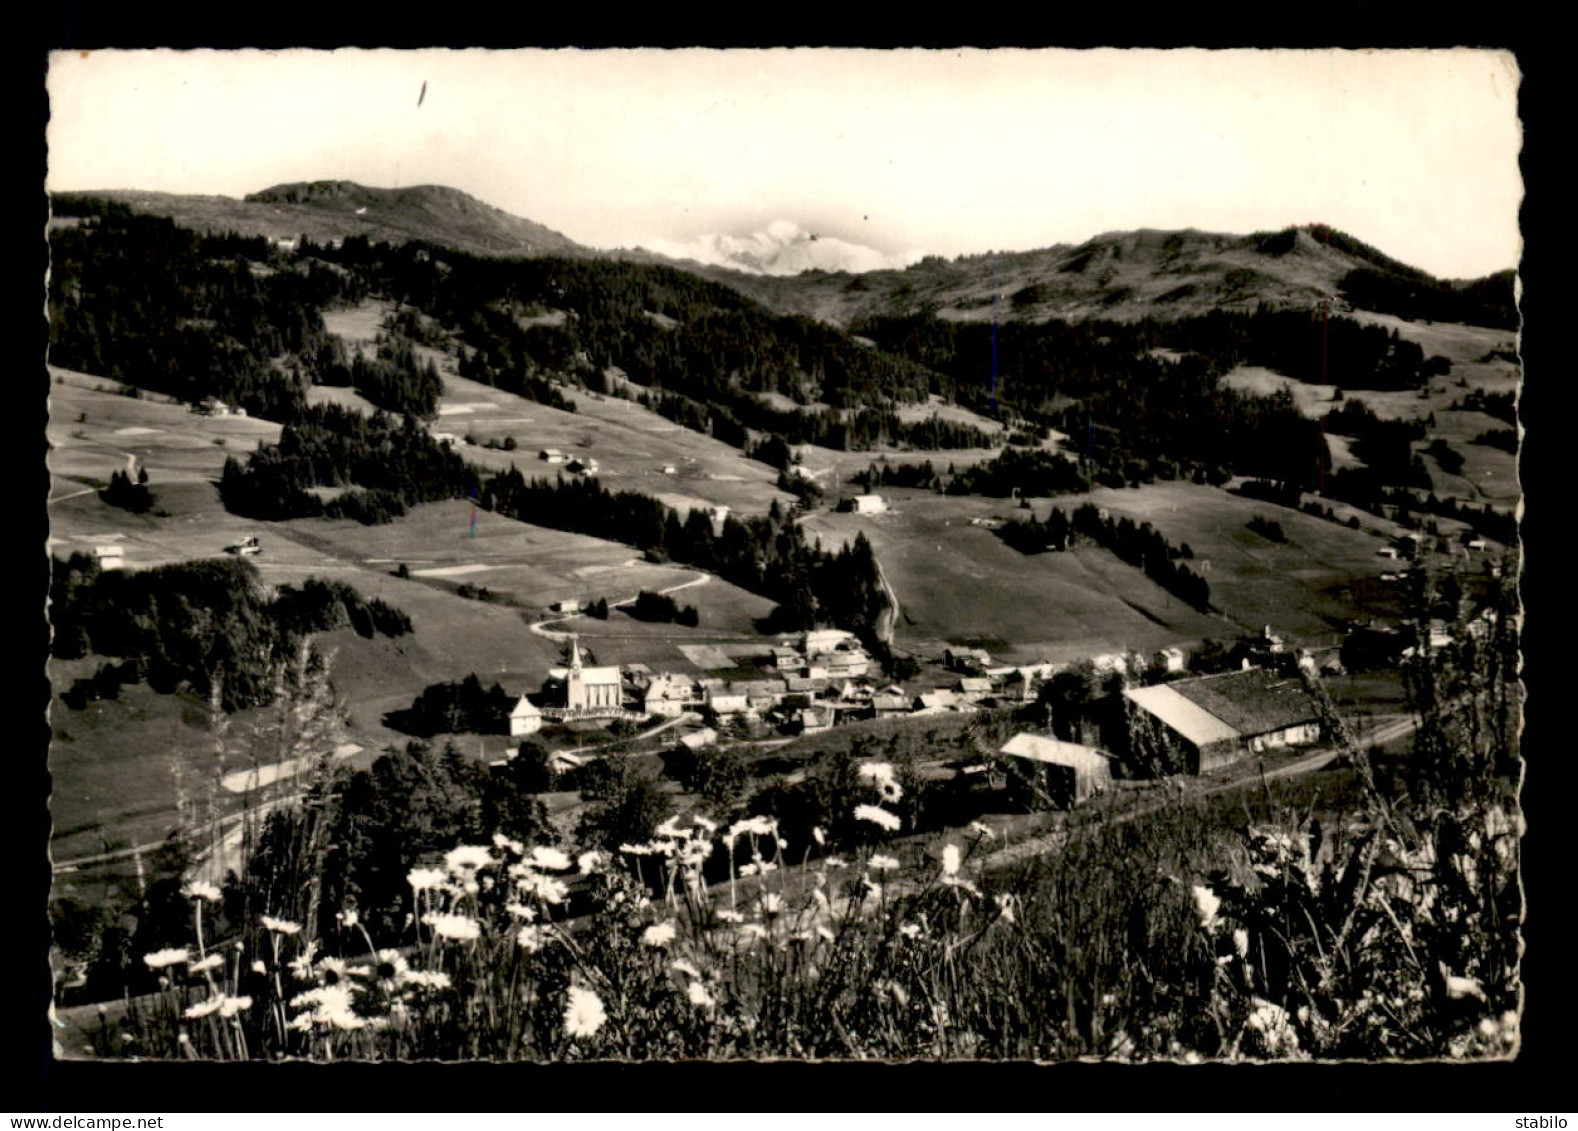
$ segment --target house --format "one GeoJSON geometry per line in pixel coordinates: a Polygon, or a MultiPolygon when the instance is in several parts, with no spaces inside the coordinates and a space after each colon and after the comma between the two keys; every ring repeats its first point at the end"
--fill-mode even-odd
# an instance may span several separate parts
{"type": "Polygon", "coordinates": [[[614,666],[592,667],[583,666],[577,637],[571,636],[571,662],[565,678],[565,706],[573,711],[603,708],[623,708],[623,684],[620,670],[614,666]]]}
{"type": "Polygon", "coordinates": [[[646,686],[643,693],[643,708],[647,714],[668,718],[676,718],[699,705],[700,697],[694,681],[689,676],[664,674],[654,677],[646,686]]]}
{"type": "Polygon", "coordinates": [[[1019,733],[1000,749],[1001,753],[1020,762],[1019,775],[1033,797],[1041,796],[1059,808],[1069,808],[1109,788],[1111,784],[1110,756],[1094,747],[1029,733],[1019,733]]]}
{"type": "Polygon", "coordinates": [[[878,693],[871,701],[871,706],[877,718],[894,717],[910,713],[913,705],[909,698],[901,694],[894,694],[878,693]]]}
{"type": "Polygon", "coordinates": [[[583,609],[580,600],[571,599],[567,599],[552,603],[549,607],[551,611],[568,614],[573,614],[578,613],[583,609]]]}
{"type": "Polygon", "coordinates": [[[1184,671],[1186,659],[1183,649],[1176,647],[1169,647],[1158,652],[1156,656],[1156,665],[1165,672],[1170,673],[1184,671]]]}
{"type": "Polygon", "coordinates": [[[888,509],[886,502],[882,496],[875,494],[866,494],[853,497],[852,503],[854,512],[858,514],[873,515],[886,513],[888,509]]]}
{"type": "Polygon", "coordinates": [[[100,545],[94,547],[94,553],[100,569],[121,569],[124,565],[124,551],[121,545],[100,545]]]}
{"type": "Polygon", "coordinates": [[[460,437],[455,434],[447,432],[432,432],[431,436],[435,443],[444,444],[455,445],[460,443],[460,437]]]}
{"type": "Polygon", "coordinates": [[[1319,741],[1322,731],[1319,708],[1299,679],[1282,677],[1271,670],[1253,667],[1244,670],[1124,690],[1123,695],[1134,707],[1155,721],[1179,748],[1189,773],[1202,773],[1231,763],[1247,755],[1281,747],[1308,745],[1319,741]]]}
{"type": "Polygon", "coordinates": [[[743,681],[735,685],[731,690],[746,695],[747,710],[757,714],[769,712],[782,701],[786,693],[786,681],[781,679],[743,681]]]}
{"type": "Polygon", "coordinates": [[[977,677],[967,676],[961,678],[958,682],[956,690],[960,697],[973,702],[988,697],[992,694],[992,683],[989,678],[982,676],[977,677]]]}
{"type": "Polygon", "coordinates": [[[781,670],[795,670],[805,666],[805,660],[796,649],[786,646],[774,646],[771,653],[773,666],[781,670]]]}
{"type": "Polygon", "coordinates": [[[838,679],[861,677],[867,675],[871,666],[871,660],[862,650],[855,649],[831,652],[810,657],[809,663],[811,668],[821,668],[829,679],[838,679]]]}
{"type": "Polygon", "coordinates": [[[831,729],[833,722],[833,713],[830,709],[823,707],[808,707],[802,709],[797,713],[801,734],[819,733],[831,729]]]}
{"type": "Polygon", "coordinates": [[[707,692],[707,706],[718,715],[744,714],[750,709],[748,697],[744,692],[730,688],[712,688],[707,692]]]}
{"type": "Polygon", "coordinates": [[[547,448],[539,451],[539,458],[551,464],[562,464],[568,462],[570,457],[558,449],[547,448]]]}
{"type": "Polygon", "coordinates": [[[967,674],[982,674],[992,663],[992,658],[985,650],[977,648],[965,648],[953,649],[945,649],[944,658],[944,666],[949,670],[967,674]]]}
{"type": "Polygon", "coordinates": [[[539,731],[543,725],[543,716],[541,710],[522,694],[509,715],[509,733],[511,737],[516,737],[533,734],[539,731]]]}

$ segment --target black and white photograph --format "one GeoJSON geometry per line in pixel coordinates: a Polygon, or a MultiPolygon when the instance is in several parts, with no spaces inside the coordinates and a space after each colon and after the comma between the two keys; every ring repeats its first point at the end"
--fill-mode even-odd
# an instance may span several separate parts
{"type": "Polygon", "coordinates": [[[1520,62],[1509,49],[116,49],[51,52],[45,74],[49,865],[52,1056],[60,1062],[751,1062],[1474,1063],[1515,1061],[1524,1041],[1523,660],[1520,62]]]}

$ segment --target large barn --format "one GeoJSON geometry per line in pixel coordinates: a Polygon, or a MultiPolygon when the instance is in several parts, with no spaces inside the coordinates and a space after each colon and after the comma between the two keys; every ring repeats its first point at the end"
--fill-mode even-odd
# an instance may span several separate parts
{"type": "Polygon", "coordinates": [[[1068,808],[1108,789],[1111,783],[1110,756],[1095,748],[1047,736],[1020,732],[1001,748],[1001,753],[1019,760],[1023,768],[1019,773],[1032,797],[1040,794],[1057,807],[1068,808]]]}
{"type": "Polygon", "coordinates": [[[1198,774],[1226,765],[1247,755],[1281,747],[1309,745],[1320,741],[1322,730],[1319,709],[1300,679],[1283,677],[1268,669],[1250,669],[1125,690],[1122,694],[1140,710],[1161,724],[1165,732],[1182,748],[1189,771],[1198,774]]]}

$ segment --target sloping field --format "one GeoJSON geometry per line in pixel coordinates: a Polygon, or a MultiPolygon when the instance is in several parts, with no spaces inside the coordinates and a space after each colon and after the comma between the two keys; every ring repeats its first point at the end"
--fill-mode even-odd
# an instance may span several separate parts
{"type": "Polygon", "coordinates": [[[1124,648],[1146,651],[1209,637],[1226,638],[1269,625],[1304,642],[1330,642],[1335,620],[1396,610],[1391,589],[1374,579],[1397,565],[1375,554],[1387,539],[1208,487],[1174,482],[1036,502],[1033,513],[1043,518],[1052,504],[1069,513],[1087,499],[1113,513],[1152,523],[1174,544],[1188,543],[1223,616],[1197,614],[1104,549],[1086,547],[1063,553],[1020,555],[987,529],[970,525],[971,517],[1022,517],[1006,500],[944,497],[909,491],[890,492],[896,511],[886,515],[818,514],[806,519],[805,529],[831,546],[866,532],[903,607],[896,641],[923,652],[942,650],[943,642],[998,637],[1013,647],[988,649],[1011,660],[1066,660],[1124,648]],[[1288,533],[1286,544],[1273,544],[1245,527],[1257,513],[1277,519],[1288,533]]]}
{"type": "Polygon", "coordinates": [[[1087,496],[1070,496],[1053,502],[1068,511],[1087,499],[1115,514],[1151,523],[1175,544],[1188,543],[1196,556],[1191,565],[1209,581],[1213,602],[1238,624],[1251,631],[1267,624],[1306,643],[1330,640],[1335,620],[1397,611],[1390,590],[1375,581],[1380,573],[1397,569],[1396,564],[1376,554],[1388,539],[1260,501],[1238,497],[1219,489],[1188,483],[1157,483],[1135,490],[1098,489],[1087,496]],[[1287,542],[1274,544],[1245,526],[1257,513],[1282,524],[1287,542]]]}
{"type": "Polygon", "coordinates": [[[895,643],[937,657],[948,644],[993,637],[1006,643],[989,648],[999,658],[1029,662],[1043,659],[1061,662],[1128,648],[1148,650],[1225,633],[1220,620],[1195,612],[1101,548],[1024,556],[987,529],[971,525],[971,517],[1014,517],[1013,505],[1002,500],[941,496],[921,491],[890,491],[895,511],[881,516],[818,513],[804,521],[806,531],[830,549],[865,531],[902,606],[895,643]]]}

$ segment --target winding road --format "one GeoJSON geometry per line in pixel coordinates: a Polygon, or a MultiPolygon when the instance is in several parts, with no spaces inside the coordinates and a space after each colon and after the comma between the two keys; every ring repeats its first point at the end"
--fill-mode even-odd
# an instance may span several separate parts
{"type": "MultiPolygon", "coordinates": [[[[550,639],[561,641],[578,634],[548,629],[547,625],[560,624],[583,617],[585,613],[576,613],[531,623],[527,626],[532,633],[550,639]]],[[[683,572],[692,572],[697,575],[690,580],[656,591],[661,595],[670,595],[685,589],[709,583],[712,579],[712,575],[701,571],[679,570],[683,572]]],[[[621,608],[635,603],[639,596],[638,594],[608,604],[610,608],[621,608]]],[[[652,564],[637,558],[624,563],[627,566],[652,564]]]]}

